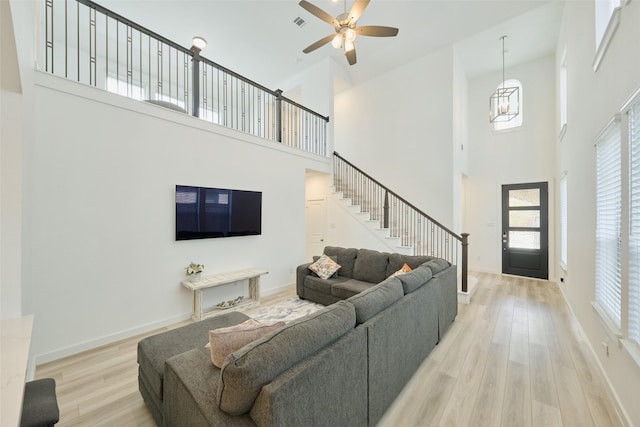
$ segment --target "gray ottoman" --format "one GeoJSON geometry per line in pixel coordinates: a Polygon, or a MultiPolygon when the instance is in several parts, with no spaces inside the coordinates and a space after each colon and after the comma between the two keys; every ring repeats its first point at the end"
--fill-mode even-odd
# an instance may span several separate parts
{"type": "Polygon", "coordinates": [[[59,408],[57,402],[55,390],[55,380],[52,378],[45,378],[28,382],[25,385],[20,427],[42,427],[55,425],[59,420],[59,408]]]}
{"type": "Polygon", "coordinates": [[[193,349],[197,349],[208,354],[209,350],[203,347],[208,343],[208,331],[218,328],[231,326],[241,323],[250,318],[241,312],[230,312],[222,315],[213,317],[143,339],[138,344],[137,359],[139,366],[139,373],[138,378],[139,390],[147,406],[151,411],[156,422],[159,426],[163,425],[163,379],[165,360],[193,349]]]}

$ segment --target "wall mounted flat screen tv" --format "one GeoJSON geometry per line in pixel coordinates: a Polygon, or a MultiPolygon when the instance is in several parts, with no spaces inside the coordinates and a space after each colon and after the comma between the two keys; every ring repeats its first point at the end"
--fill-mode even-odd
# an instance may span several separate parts
{"type": "Polygon", "coordinates": [[[261,235],[261,218],[262,192],[176,185],[176,240],[184,240],[240,236],[255,235],[261,235]]]}

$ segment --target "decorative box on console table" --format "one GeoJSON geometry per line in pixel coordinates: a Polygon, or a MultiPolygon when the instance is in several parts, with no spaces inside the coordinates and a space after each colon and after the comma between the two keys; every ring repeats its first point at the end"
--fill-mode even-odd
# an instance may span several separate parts
{"type": "Polygon", "coordinates": [[[200,320],[227,312],[251,307],[259,304],[260,286],[260,276],[268,273],[268,271],[260,269],[246,269],[238,271],[213,275],[204,276],[200,279],[196,281],[185,280],[181,282],[182,286],[193,291],[193,307],[192,318],[195,320],[200,320]],[[221,308],[216,306],[210,307],[204,307],[203,300],[203,291],[209,288],[242,281],[243,280],[248,280],[248,297],[246,297],[239,303],[230,307],[221,308]]]}

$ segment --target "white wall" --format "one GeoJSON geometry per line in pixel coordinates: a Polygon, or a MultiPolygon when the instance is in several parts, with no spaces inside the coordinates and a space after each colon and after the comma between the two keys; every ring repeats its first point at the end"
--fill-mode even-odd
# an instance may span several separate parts
{"type": "Polygon", "coordinates": [[[453,67],[453,130],[452,128],[453,136],[451,149],[453,154],[452,188],[453,196],[452,202],[453,216],[452,231],[458,233],[467,232],[463,226],[463,205],[464,207],[463,176],[468,175],[468,140],[469,136],[468,127],[468,81],[456,50],[454,46],[453,67]]]}
{"type": "Polygon", "coordinates": [[[453,194],[453,122],[453,47],[449,46],[430,55],[418,59],[337,95],[335,101],[335,150],[348,160],[448,227],[453,225],[453,204],[460,202],[453,194]]]}
{"type": "Polygon", "coordinates": [[[566,47],[568,75],[568,118],[567,129],[562,141],[556,144],[557,160],[556,174],[568,173],[568,271],[561,289],[587,337],[631,424],[640,426],[640,407],[637,403],[637,393],[640,386],[640,368],[623,348],[611,343],[608,357],[600,343],[608,336],[591,304],[595,293],[594,269],[595,249],[595,155],[594,144],[599,133],[631,94],[640,87],[640,56],[637,51],[640,38],[640,1],[623,2],[619,26],[597,72],[592,69],[595,55],[595,23],[593,2],[567,2],[565,6],[564,26],[558,46],[556,69],[559,70],[562,53],[566,47]]]}
{"type": "Polygon", "coordinates": [[[0,127],[0,319],[17,318],[22,314],[21,267],[22,248],[21,239],[21,196],[22,179],[21,172],[22,159],[21,130],[22,118],[21,99],[21,85],[17,63],[17,56],[10,10],[8,2],[0,2],[0,116],[2,120],[0,127]]]}
{"type": "MultiPolygon", "coordinates": [[[[501,185],[545,181],[549,182],[549,242],[555,241],[554,214],[554,187],[556,132],[555,110],[549,107],[555,105],[555,82],[554,59],[552,56],[508,69],[506,77],[520,80],[523,86],[523,127],[508,131],[495,132],[488,119],[488,99],[501,80],[501,73],[493,73],[475,78],[469,82],[469,133],[468,140],[469,174],[466,180],[466,210],[464,230],[469,233],[469,270],[501,273],[501,185]]],[[[549,254],[550,278],[554,277],[555,246],[550,243],[549,254]]]]}
{"type": "Polygon", "coordinates": [[[309,168],[329,172],[330,165],[327,159],[305,154],[271,142],[241,134],[151,105],[141,103],[43,74],[37,73],[34,90],[35,106],[29,126],[34,129],[34,138],[24,139],[25,152],[23,206],[23,285],[24,313],[36,313],[33,348],[40,362],[155,326],[188,317],[191,310],[192,293],[180,286],[185,266],[194,261],[205,265],[205,275],[252,267],[266,268],[270,273],[261,279],[263,294],[294,283],[293,268],[304,261],[304,226],[305,170],[309,168]],[[175,242],[175,184],[263,191],[262,236],[255,236],[175,242]]]}
{"type": "Polygon", "coordinates": [[[327,224],[328,228],[327,233],[326,246],[335,246],[357,248],[365,248],[385,252],[394,252],[391,248],[386,245],[375,235],[373,230],[365,226],[349,212],[347,207],[337,197],[330,197],[327,202],[327,224]]]}

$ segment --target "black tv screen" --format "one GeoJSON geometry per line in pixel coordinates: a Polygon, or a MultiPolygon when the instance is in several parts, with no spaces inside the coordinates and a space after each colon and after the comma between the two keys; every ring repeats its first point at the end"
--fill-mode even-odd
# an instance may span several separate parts
{"type": "Polygon", "coordinates": [[[262,192],[176,185],[176,240],[184,240],[238,236],[261,235],[261,216],[262,192]]]}

